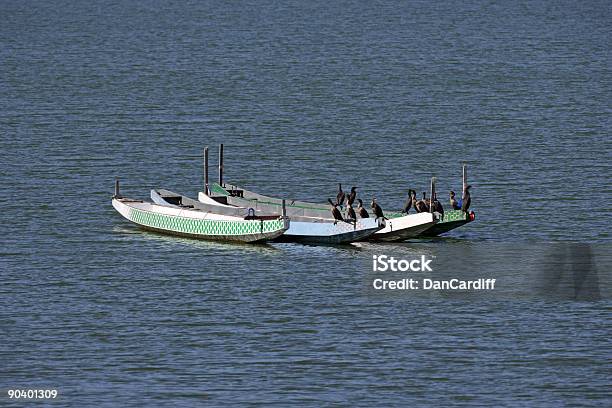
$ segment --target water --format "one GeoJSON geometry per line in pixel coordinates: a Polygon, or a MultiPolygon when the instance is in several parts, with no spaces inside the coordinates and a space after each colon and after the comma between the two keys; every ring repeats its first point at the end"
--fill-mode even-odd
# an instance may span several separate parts
{"type": "Polygon", "coordinates": [[[265,404],[319,406],[337,403],[354,406],[393,405],[610,405],[610,204],[612,174],[610,40],[612,13],[608,2],[449,2],[444,4],[340,2],[105,2],[89,3],[5,1],[0,10],[0,100],[2,240],[0,255],[0,405],[24,404],[7,398],[8,388],[55,388],[61,394],[52,406],[172,406],[265,404]],[[114,177],[121,177],[124,195],[146,199],[150,187],[161,187],[195,196],[202,183],[202,148],[226,144],[226,179],[263,193],[322,202],[335,194],[336,183],[360,186],[363,199],[375,195],[384,209],[399,208],[409,187],[425,192],[430,176],[437,175],[440,194],[461,188],[461,162],[468,162],[476,222],[453,232],[448,238],[402,244],[319,247],[284,244],[249,246],[178,239],[141,231],[119,217],[110,206],[114,177]],[[408,257],[426,254],[437,257],[436,274],[498,276],[502,285],[495,294],[466,296],[369,293],[367,287],[373,253],[408,257]],[[596,296],[574,296],[574,290],[557,292],[558,267],[541,267],[559,256],[554,243],[568,243],[589,254],[573,270],[585,275],[596,296]],[[511,261],[527,253],[527,266],[511,261]],[[518,277],[516,286],[504,285],[509,276],[518,277]]]}

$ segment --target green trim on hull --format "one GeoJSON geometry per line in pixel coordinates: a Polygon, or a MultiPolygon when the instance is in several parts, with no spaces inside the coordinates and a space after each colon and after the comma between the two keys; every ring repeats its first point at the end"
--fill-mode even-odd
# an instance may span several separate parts
{"type": "Polygon", "coordinates": [[[208,220],[202,219],[196,219],[150,212],[131,208],[129,212],[129,218],[140,225],[165,231],[173,232],[191,235],[218,236],[226,237],[231,236],[239,236],[269,233],[284,229],[284,223],[282,219],[273,220],[241,221],[208,220]]]}
{"type": "Polygon", "coordinates": [[[436,236],[443,234],[461,226],[470,222],[471,222],[469,214],[466,213],[461,210],[452,210],[445,212],[443,219],[425,231],[421,233],[421,236],[425,236],[429,237],[436,236]]]}

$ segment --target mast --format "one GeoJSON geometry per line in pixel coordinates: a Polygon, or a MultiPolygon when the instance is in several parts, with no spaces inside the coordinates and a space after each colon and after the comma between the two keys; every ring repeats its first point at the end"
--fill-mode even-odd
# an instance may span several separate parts
{"type": "Polygon", "coordinates": [[[210,195],[209,188],[209,149],[207,145],[204,150],[204,163],[205,183],[205,189],[204,191],[207,196],[210,195]]]}
{"type": "Polygon", "coordinates": [[[467,164],[465,163],[463,163],[462,170],[462,201],[465,197],[465,193],[467,185],[467,164]]]}
{"type": "Polygon", "coordinates": [[[431,180],[430,190],[430,195],[429,204],[430,212],[433,213],[433,203],[435,192],[435,185],[436,177],[432,177],[431,180]]]}
{"type": "Polygon", "coordinates": [[[220,144],[219,151],[219,183],[221,186],[225,186],[223,184],[223,149],[224,145],[222,144],[220,144]]]}

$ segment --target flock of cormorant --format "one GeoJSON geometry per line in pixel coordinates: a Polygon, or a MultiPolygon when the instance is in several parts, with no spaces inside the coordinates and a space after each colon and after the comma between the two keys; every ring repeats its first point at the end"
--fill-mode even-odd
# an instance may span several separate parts
{"type": "MultiPolygon", "coordinates": [[[[342,189],[341,182],[338,185],[338,191],[335,202],[328,198],[333,216],[336,221],[343,221],[348,222],[356,220],[357,216],[352,206],[356,200],[358,203],[357,212],[360,218],[369,218],[369,213],[363,206],[363,201],[360,199],[356,199],[357,192],[356,191],[358,187],[353,186],[348,196],[342,189]],[[346,199],[347,220],[343,217],[341,211],[337,208],[344,205],[346,199]]],[[[417,213],[426,212],[437,212],[444,215],[444,209],[441,203],[438,201],[436,193],[434,191],[431,202],[427,197],[424,191],[422,199],[417,200],[417,191],[409,188],[408,193],[408,198],[401,213],[408,214],[413,207],[417,213]]],[[[453,210],[461,210],[465,212],[469,209],[471,202],[471,198],[470,193],[471,185],[467,185],[463,192],[463,199],[457,200],[454,191],[450,191],[450,205],[453,210]]],[[[384,216],[383,210],[377,202],[374,196],[371,203],[371,208],[376,218],[388,219],[384,216]]]]}

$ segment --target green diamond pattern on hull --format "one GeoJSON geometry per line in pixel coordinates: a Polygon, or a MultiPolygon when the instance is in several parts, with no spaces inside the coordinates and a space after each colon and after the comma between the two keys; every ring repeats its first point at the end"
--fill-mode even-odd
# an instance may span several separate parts
{"type": "Polygon", "coordinates": [[[451,211],[446,211],[444,214],[444,218],[439,222],[466,221],[466,213],[461,210],[449,210],[451,211]]]}
{"type": "Polygon", "coordinates": [[[149,212],[131,208],[129,215],[129,219],[139,224],[150,227],[187,234],[216,236],[215,235],[227,236],[230,235],[243,235],[273,232],[278,230],[284,228],[284,222],[280,219],[275,220],[233,221],[197,219],[149,212]]]}

